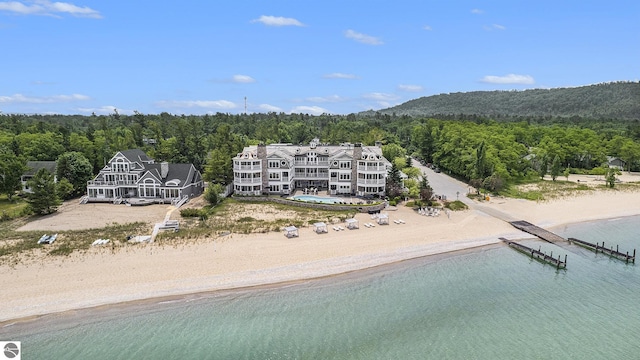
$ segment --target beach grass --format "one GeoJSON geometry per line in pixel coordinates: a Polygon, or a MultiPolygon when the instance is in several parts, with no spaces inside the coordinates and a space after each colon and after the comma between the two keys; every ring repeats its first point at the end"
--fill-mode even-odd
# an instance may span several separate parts
{"type": "Polygon", "coordinates": [[[278,232],[287,226],[308,227],[317,222],[323,221],[328,223],[337,222],[342,222],[346,219],[355,215],[356,211],[323,210],[276,203],[241,201],[226,199],[215,207],[203,207],[208,213],[207,219],[183,218],[180,231],[176,233],[162,233],[157,236],[156,241],[167,244],[173,241],[191,241],[209,237],[214,237],[230,234],[244,234],[278,232]]]}
{"type": "Polygon", "coordinates": [[[9,201],[5,194],[0,197],[0,221],[5,221],[17,218],[25,215],[26,213],[28,204],[20,198],[16,197],[11,201],[9,201]]]}
{"type": "Polygon", "coordinates": [[[125,224],[114,224],[103,228],[95,229],[61,231],[57,232],[58,236],[54,244],[38,244],[38,240],[46,232],[42,231],[16,231],[20,226],[24,224],[25,220],[21,219],[0,224],[0,264],[17,264],[34,257],[38,253],[56,256],[66,256],[76,252],[86,251],[90,248],[93,241],[100,238],[111,239],[113,246],[121,247],[126,241],[126,236],[148,231],[147,224],[140,222],[125,224]]]}

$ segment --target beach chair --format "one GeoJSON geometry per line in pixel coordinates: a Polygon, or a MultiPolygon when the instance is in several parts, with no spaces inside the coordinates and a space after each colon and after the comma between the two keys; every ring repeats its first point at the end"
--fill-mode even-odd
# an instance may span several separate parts
{"type": "Polygon", "coordinates": [[[405,224],[405,221],[401,219],[397,220],[400,222],[398,223],[405,224]]]}

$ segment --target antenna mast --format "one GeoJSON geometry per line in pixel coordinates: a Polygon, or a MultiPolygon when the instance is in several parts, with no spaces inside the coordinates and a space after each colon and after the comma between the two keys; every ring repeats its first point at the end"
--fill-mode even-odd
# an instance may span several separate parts
{"type": "Polygon", "coordinates": [[[245,104],[244,105],[245,114],[247,114],[247,98],[245,95],[244,100],[245,104]]]}

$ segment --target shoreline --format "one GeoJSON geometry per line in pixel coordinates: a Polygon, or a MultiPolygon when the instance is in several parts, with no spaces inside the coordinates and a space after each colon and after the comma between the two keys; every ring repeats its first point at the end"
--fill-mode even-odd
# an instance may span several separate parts
{"type": "Polygon", "coordinates": [[[68,317],[81,317],[90,313],[101,312],[105,314],[110,311],[118,309],[124,309],[128,310],[134,308],[146,309],[156,305],[188,302],[213,297],[223,297],[263,290],[277,290],[281,288],[286,288],[309,282],[318,282],[338,277],[350,277],[359,279],[363,276],[373,276],[379,273],[388,271],[396,266],[418,260],[429,261],[436,261],[448,257],[471,253],[485,249],[502,247],[499,240],[469,247],[465,247],[395,260],[391,262],[385,262],[365,267],[337,272],[330,272],[326,274],[310,277],[295,278],[271,282],[234,286],[227,288],[205,289],[193,292],[160,295],[116,302],[112,302],[48,313],[37,314],[19,318],[0,320],[0,335],[4,329],[11,329],[15,327],[27,327],[36,322],[42,320],[61,321],[72,320],[68,317]]]}
{"type": "MultiPolygon", "coordinates": [[[[176,247],[145,246],[114,254],[102,249],[68,259],[55,259],[29,265],[19,265],[0,274],[7,291],[0,295],[0,328],[7,329],[14,324],[31,323],[48,316],[64,316],[82,310],[134,305],[141,302],[154,303],[166,298],[176,299],[208,293],[244,291],[262,287],[277,287],[295,283],[360,272],[405,261],[468,250],[475,251],[501,242],[498,237],[517,239],[532,237],[479,210],[470,210],[447,217],[425,218],[406,208],[389,213],[392,219],[404,218],[408,225],[391,225],[318,235],[308,228],[301,229],[300,237],[289,241],[279,233],[239,235],[176,247]],[[55,284],[61,279],[68,280],[70,284],[55,284]],[[112,272],[106,271],[115,265],[119,267],[112,272]],[[30,299],[27,304],[19,299],[30,299]]],[[[640,205],[629,205],[640,203],[640,192],[617,194],[624,197],[626,207],[603,203],[603,194],[582,196],[579,201],[568,199],[540,204],[512,199],[500,199],[484,205],[513,216],[522,218],[549,229],[573,224],[640,215],[640,205]],[[581,204],[585,201],[595,204],[596,212],[581,204]]],[[[361,223],[367,220],[366,214],[360,214],[361,223]]]]}

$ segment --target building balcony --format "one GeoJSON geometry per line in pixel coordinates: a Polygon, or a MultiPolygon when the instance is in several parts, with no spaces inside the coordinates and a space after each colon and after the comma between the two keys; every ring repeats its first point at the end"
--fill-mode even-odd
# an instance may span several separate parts
{"type": "Polygon", "coordinates": [[[262,178],[235,178],[234,181],[234,183],[239,184],[261,184],[262,182],[262,178]]]}
{"type": "Polygon", "coordinates": [[[358,185],[385,185],[386,181],[385,179],[358,179],[357,182],[358,185]]]}
{"type": "Polygon", "coordinates": [[[302,160],[298,160],[293,162],[294,167],[295,166],[301,166],[326,167],[330,166],[328,161],[310,161],[302,160]]]}
{"type": "Polygon", "coordinates": [[[329,174],[328,173],[324,174],[298,174],[296,173],[294,177],[294,179],[298,180],[301,179],[327,179],[329,178],[329,174]]]}
{"type": "Polygon", "coordinates": [[[253,170],[260,171],[262,170],[262,166],[260,165],[234,165],[233,168],[235,170],[253,170]]]}
{"type": "Polygon", "coordinates": [[[136,182],[120,181],[109,181],[97,180],[87,181],[87,185],[91,187],[91,186],[100,187],[107,187],[126,186],[137,187],[137,186],[136,182]]]}
{"type": "Polygon", "coordinates": [[[385,172],[387,171],[385,166],[358,166],[357,168],[358,172],[385,172]]]}

